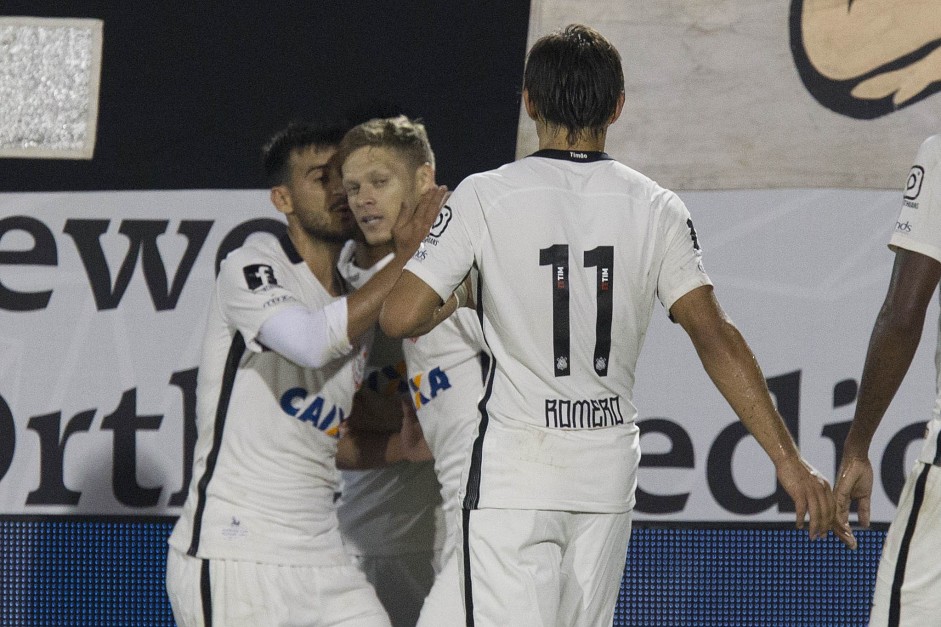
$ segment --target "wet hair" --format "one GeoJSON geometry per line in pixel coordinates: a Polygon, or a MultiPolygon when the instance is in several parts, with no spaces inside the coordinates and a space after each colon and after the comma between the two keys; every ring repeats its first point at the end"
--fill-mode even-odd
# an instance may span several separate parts
{"type": "Polygon", "coordinates": [[[319,149],[335,147],[339,144],[346,129],[342,124],[317,125],[305,122],[294,121],[273,135],[266,143],[262,149],[262,159],[266,185],[272,187],[287,183],[290,176],[290,157],[293,152],[300,151],[313,147],[319,149]]]}
{"type": "Polygon", "coordinates": [[[567,139],[571,144],[583,137],[597,137],[603,134],[616,110],[618,99],[625,89],[620,55],[614,46],[597,31],[585,25],[573,24],[537,40],[528,53],[524,76],[524,86],[534,107],[537,119],[552,126],[567,130],[567,139]]]}
{"type": "Polygon", "coordinates": [[[404,157],[412,168],[416,169],[426,163],[434,166],[435,160],[425,127],[420,121],[403,115],[394,117],[373,119],[358,125],[349,130],[343,138],[338,149],[338,160],[341,164],[354,151],[363,147],[382,147],[394,149],[404,157]]]}

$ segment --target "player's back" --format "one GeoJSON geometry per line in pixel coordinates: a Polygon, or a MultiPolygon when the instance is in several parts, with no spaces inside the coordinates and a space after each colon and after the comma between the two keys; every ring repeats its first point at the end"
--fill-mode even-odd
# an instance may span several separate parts
{"type": "Polygon", "coordinates": [[[449,203],[474,239],[474,258],[480,270],[484,337],[495,359],[484,399],[480,441],[470,468],[465,504],[471,506],[558,508],[580,511],[625,511],[633,506],[633,489],[639,453],[632,392],[634,370],[657,295],[667,308],[692,286],[708,283],[699,263],[700,257],[686,209],[676,196],[639,173],[599,153],[543,151],[496,170],[471,177],[457,189],[449,203]]]}

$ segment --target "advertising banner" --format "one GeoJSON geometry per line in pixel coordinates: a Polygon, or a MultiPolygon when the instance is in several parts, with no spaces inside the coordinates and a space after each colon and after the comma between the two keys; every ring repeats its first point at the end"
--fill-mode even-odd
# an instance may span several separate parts
{"type": "MultiPolygon", "coordinates": [[[[0,515],[176,515],[190,479],[191,449],[195,434],[195,386],[205,314],[217,266],[226,253],[250,237],[268,237],[284,228],[264,191],[0,193],[0,515]]],[[[690,209],[720,303],[752,346],[780,411],[809,461],[831,479],[852,410],[869,334],[886,288],[893,256],[885,244],[897,218],[900,193],[857,190],[688,192],[682,195],[690,209]]],[[[639,364],[635,394],[643,434],[637,520],[787,522],[793,517],[768,461],[711,384],[683,331],[662,312],[654,317],[639,364]]],[[[915,457],[934,398],[933,356],[937,307],[934,303],[917,357],[872,446],[876,475],[873,520],[889,521],[906,472],[915,457]]]]}

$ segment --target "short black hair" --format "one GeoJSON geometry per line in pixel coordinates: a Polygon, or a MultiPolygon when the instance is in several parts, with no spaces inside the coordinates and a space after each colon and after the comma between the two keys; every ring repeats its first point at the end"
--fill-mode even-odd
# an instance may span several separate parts
{"type": "Polygon", "coordinates": [[[567,129],[570,144],[587,135],[597,137],[604,132],[616,110],[619,97],[624,91],[624,79],[620,55],[614,46],[597,31],[585,25],[573,24],[537,40],[528,53],[524,76],[524,86],[534,107],[537,119],[552,126],[567,129]]]}
{"type": "Polygon", "coordinates": [[[346,130],[346,126],[341,123],[333,123],[320,125],[298,121],[293,121],[284,128],[273,135],[265,144],[262,149],[262,157],[266,186],[273,187],[286,183],[290,175],[289,163],[292,152],[306,149],[311,147],[326,148],[338,146],[346,130]]]}

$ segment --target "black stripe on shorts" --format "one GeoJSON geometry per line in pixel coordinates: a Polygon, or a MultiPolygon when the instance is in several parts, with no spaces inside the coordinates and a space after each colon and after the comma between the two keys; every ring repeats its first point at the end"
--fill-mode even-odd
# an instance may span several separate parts
{"type": "Polygon", "coordinates": [[[912,540],[916,527],[918,517],[925,495],[925,489],[929,471],[934,467],[926,463],[916,482],[913,498],[912,506],[901,543],[892,583],[889,607],[889,616],[888,625],[897,627],[900,623],[901,601],[901,591],[904,581],[906,567],[912,540]]]}
{"type": "Polygon", "coordinates": [[[206,559],[201,560],[200,585],[200,594],[204,624],[205,627],[212,627],[211,583],[210,580],[210,561],[206,559]]]}
{"type": "Polygon", "coordinates": [[[473,599],[469,553],[469,527],[470,509],[462,509],[463,520],[462,529],[464,581],[464,599],[466,622],[466,627],[474,627],[473,609],[473,599]]]}

